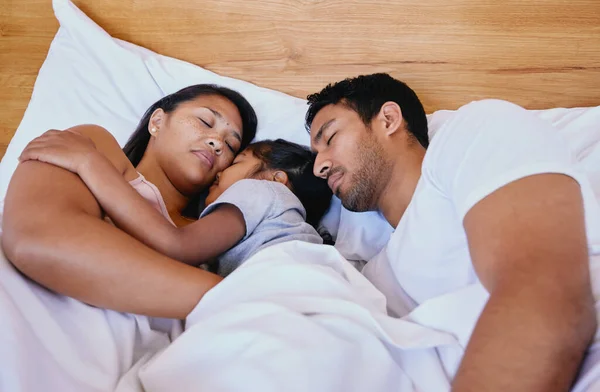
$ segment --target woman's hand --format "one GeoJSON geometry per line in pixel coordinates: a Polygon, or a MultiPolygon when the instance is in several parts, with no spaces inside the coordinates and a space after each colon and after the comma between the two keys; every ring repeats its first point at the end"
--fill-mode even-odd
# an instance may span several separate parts
{"type": "Polygon", "coordinates": [[[31,141],[26,147],[19,158],[21,162],[28,160],[35,160],[51,164],[73,172],[78,173],[89,162],[90,158],[97,154],[96,146],[90,137],[68,130],[62,131],[54,130],[50,130],[31,141]]]}

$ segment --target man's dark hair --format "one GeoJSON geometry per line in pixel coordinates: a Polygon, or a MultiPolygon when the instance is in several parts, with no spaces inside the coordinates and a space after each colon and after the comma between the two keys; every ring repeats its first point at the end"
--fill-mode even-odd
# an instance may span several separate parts
{"type": "Polygon", "coordinates": [[[343,80],[334,84],[329,84],[321,92],[307,96],[309,107],[306,117],[306,126],[309,130],[313,121],[318,112],[327,105],[340,103],[355,111],[360,117],[365,125],[369,126],[372,120],[385,102],[392,101],[400,106],[406,127],[409,133],[413,135],[423,147],[427,148],[429,144],[427,118],[422,104],[414,91],[404,83],[393,78],[386,73],[369,74],[343,80]]]}

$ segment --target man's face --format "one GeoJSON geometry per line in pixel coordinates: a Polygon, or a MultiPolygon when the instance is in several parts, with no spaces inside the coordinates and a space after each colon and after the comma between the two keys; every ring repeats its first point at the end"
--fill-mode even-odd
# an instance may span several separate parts
{"type": "Polygon", "coordinates": [[[349,210],[358,212],[376,209],[379,195],[391,173],[391,165],[387,161],[382,147],[373,130],[366,126],[356,112],[343,104],[325,106],[315,117],[311,126],[311,147],[317,154],[313,173],[318,177],[328,179],[328,185],[336,196],[340,198],[344,207],[349,210]]]}

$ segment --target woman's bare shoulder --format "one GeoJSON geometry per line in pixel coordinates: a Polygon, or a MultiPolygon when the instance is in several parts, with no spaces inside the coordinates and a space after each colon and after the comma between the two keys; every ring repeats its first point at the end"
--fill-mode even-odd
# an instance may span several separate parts
{"type": "Polygon", "coordinates": [[[110,132],[101,126],[90,124],[81,124],[68,129],[69,131],[76,132],[89,137],[94,143],[99,151],[122,173],[126,180],[131,180],[137,177],[138,175],[136,170],[123,151],[115,138],[110,132]]]}

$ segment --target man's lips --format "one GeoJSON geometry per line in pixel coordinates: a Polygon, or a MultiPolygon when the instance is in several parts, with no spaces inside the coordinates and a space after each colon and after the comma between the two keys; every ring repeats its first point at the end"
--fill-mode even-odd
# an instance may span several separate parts
{"type": "Polygon", "coordinates": [[[344,173],[338,172],[329,176],[327,181],[329,187],[334,193],[337,192],[339,184],[341,181],[343,174],[344,173]]]}
{"type": "Polygon", "coordinates": [[[210,169],[212,169],[214,165],[214,155],[207,151],[203,150],[199,150],[195,151],[192,151],[194,155],[196,155],[202,161],[206,163],[210,169]]]}

